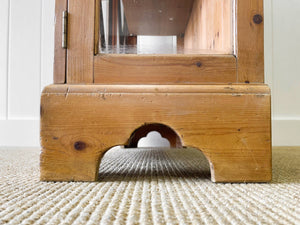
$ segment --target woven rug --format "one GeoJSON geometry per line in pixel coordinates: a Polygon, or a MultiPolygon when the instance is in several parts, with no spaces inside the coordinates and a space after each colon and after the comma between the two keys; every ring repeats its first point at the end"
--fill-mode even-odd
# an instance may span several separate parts
{"type": "Polygon", "coordinates": [[[300,148],[279,148],[273,150],[273,181],[269,183],[216,184],[211,182],[207,163],[201,152],[194,149],[113,149],[107,152],[101,163],[99,182],[90,183],[74,182],[39,182],[39,149],[5,149],[1,148],[0,153],[0,224],[162,224],[300,224],[300,148]]]}

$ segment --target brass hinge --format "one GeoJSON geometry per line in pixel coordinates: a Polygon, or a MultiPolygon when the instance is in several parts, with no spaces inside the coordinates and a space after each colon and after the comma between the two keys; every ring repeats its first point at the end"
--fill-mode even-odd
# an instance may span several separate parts
{"type": "Polygon", "coordinates": [[[63,11],[62,16],[62,48],[67,49],[67,40],[68,26],[67,28],[68,24],[68,13],[67,11],[63,11]]]}

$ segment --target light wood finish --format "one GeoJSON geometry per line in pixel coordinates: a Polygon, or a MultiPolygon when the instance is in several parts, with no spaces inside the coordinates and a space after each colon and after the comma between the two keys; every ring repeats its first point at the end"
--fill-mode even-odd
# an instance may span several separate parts
{"type": "MultiPolygon", "coordinates": [[[[111,147],[117,145],[136,146],[138,139],[153,129],[161,132],[163,136],[169,139],[174,147],[188,146],[197,148],[203,152],[210,162],[212,180],[216,182],[263,182],[271,180],[271,137],[270,92],[268,87],[259,83],[264,82],[263,65],[263,7],[262,0],[237,0],[236,17],[233,25],[231,20],[233,14],[230,0],[219,1],[196,0],[186,31],[184,45],[185,49],[204,48],[203,52],[215,54],[179,55],[94,55],[94,49],[99,39],[99,24],[95,24],[95,17],[99,23],[99,1],[68,0],[69,14],[67,64],[67,85],[54,85],[46,87],[41,97],[41,180],[72,181],[96,181],[101,157],[111,147]],[[98,83],[103,85],[68,85],[81,83],[98,83]],[[244,83],[226,86],[225,83],[244,83]],[[232,41],[236,29],[236,43],[232,41]],[[231,48],[236,44],[236,49],[231,48]]],[[[187,23],[186,14],[191,1],[150,1],[142,0],[134,4],[136,15],[127,11],[133,0],[128,0],[125,13],[135,16],[135,20],[144,19],[165,4],[171,4],[170,13],[185,7],[184,11],[173,17],[163,12],[177,24],[179,30],[174,32],[181,37],[183,23],[187,23]],[[142,15],[142,8],[153,10],[149,15],[142,15]],[[181,22],[176,20],[181,17],[181,22]]],[[[154,22],[163,26],[155,29],[170,33],[174,26],[170,26],[163,22],[162,16],[146,22],[154,22]]],[[[129,32],[135,22],[126,16],[129,32]]],[[[137,40],[134,34],[131,39],[131,44],[137,40]]],[[[181,46],[183,40],[178,40],[181,46]]],[[[150,28],[144,27],[144,31],[150,28]]]]}
{"type": "Polygon", "coordinates": [[[195,0],[193,8],[187,27],[185,31],[185,38],[184,43],[185,49],[211,49],[223,52],[223,54],[233,54],[233,5],[232,0],[195,0]]]}
{"type": "Polygon", "coordinates": [[[235,56],[221,55],[184,56],[172,55],[161,56],[149,55],[122,55],[107,54],[105,55],[97,55],[94,60],[94,83],[117,84],[170,84],[172,83],[193,84],[206,82],[211,83],[225,83],[236,82],[236,60],[235,56]]]}
{"type": "Polygon", "coordinates": [[[263,0],[237,0],[237,48],[238,66],[237,64],[238,72],[238,81],[242,83],[264,83],[264,33],[263,10],[263,0]]]}
{"type": "Polygon", "coordinates": [[[72,181],[93,181],[97,179],[100,159],[109,148],[116,145],[128,145],[132,134],[138,128],[145,124],[159,123],[168,126],[176,132],[180,138],[183,146],[195,147],[202,151],[210,161],[212,180],[216,182],[263,182],[271,180],[271,152],[270,97],[269,88],[264,85],[165,85],[161,86],[133,85],[81,85],[54,85],[46,88],[42,95],[41,104],[41,143],[42,147],[41,160],[41,180],[72,181]]]}
{"type": "Polygon", "coordinates": [[[95,5],[95,1],[90,1],[86,2],[81,0],[69,0],[68,3],[69,12],[68,27],[68,40],[67,69],[67,83],[93,83],[93,70],[94,48],[94,41],[95,5]]]}
{"type": "Polygon", "coordinates": [[[162,93],[192,93],[223,94],[225,93],[230,94],[238,93],[251,94],[265,94],[269,89],[267,85],[255,84],[250,85],[244,84],[235,84],[231,85],[50,85],[45,87],[42,93],[46,95],[49,94],[61,93],[68,94],[78,94],[107,93],[105,92],[114,93],[124,93],[122,92],[131,93],[143,93],[147,94],[162,93]]]}
{"type": "Polygon", "coordinates": [[[184,33],[177,35],[177,53],[183,50],[184,50],[184,33]]]}
{"type": "Polygon", "coordinates": [[[138,1],[134,0],[123,0],[125,14],[128,26],[129,32],[135,35],[179,35],[180,33],[184,33],[190,14],[193,4],[194,0],[152,0],[142,0],[138,1]]]}
{"type": "Polygon", "coordinates": [[[53,80],[55,84],[61,84],[65,83],[66,79],[66,49],[62,49],[62,13],[67,10],[67,0],[56,0],[55,3],[55,48],[54,61],[53,76],[53,80]]]}
{"type": "MultiPolygon", "coordinates": [[[[153,57],[151,56],[140,56],[136,57],[128,55],[119,56],[109,55],[98,55],[93,58],[94,34],[94,1],[86,2],[79,0],[70,0],[69,13],[70,13],[69,28],[69,33],[72,38],[69,38],[67,83],[91,83],[95,80],[96,83],[107,83],[111,82],[124,84],[129,83],[134,80],[134,83],[154,84],[187,83],[185,82],[198,83],[206,82],[213,83],[217,82],[260,83],[264,83],[264,62],[263,39],[263,0],[236,0],[236,10],[231,5],[232,1],[226,0],[222,1],[210,0],[195,0],[191,18],[185,34],[185,44],[186,53],[195,53],[198,55],[177,55],[173,56],[161,55],[153,57]],[[194,46],[198,43],[200,48],[207,48],[204,52],[211,54],[229,54],[233,52],[232,45],[235,44],[234,54],[238,57],[235,62],[236,79],[232,79],[232,66],[233,59],[228,60],[225,56],[222,61],[219,57],[214,65],[210,64],[208,72],[189,66],[192,58],[202,57],[203,52],[191,52],[190,42],[194,46]],[[233,11],[236,11],[236,18],[232,24],[233,11]],[[236,34],[236,43],[233,43],[232,37],[236,34]],[[211,76],[207,75],[215,69],[215,74],[211,76]],[[185,78],[180,77],[185,73],[187,74],[185,78]],[[201,14],[197,17],[196,12],[201,14]],[[223,70],[218,67],[224,66],[223,70]],[[219,78],[224,76],[224,80],[219,78]],[[223,76],[220,72],[224,72],[223,76]]],[[[146,1],[145,4],[153,4],[153,1],[146,1]]],[[[169,1],[161,1],[161,4],[165,4],[169,1]]],[[[190,4],[183,1],[179,4],[190,4]]]]}

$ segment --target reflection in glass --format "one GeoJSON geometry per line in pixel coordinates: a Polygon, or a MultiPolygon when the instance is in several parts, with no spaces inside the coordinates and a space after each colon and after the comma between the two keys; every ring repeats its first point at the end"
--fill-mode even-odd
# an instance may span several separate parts
{"type": "Polygon", "coordinates": [[[109,54],[201,54],[205,53],[224,54],[228,54],[232,53],[232,35],[232,18],[233,0],[97,0],[97,20],[99,21],[97,29],[98,52],[109,54]]]}

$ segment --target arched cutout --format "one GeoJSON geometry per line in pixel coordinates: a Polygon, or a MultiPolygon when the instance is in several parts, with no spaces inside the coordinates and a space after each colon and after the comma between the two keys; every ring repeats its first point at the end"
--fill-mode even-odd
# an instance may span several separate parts
{"type": "MultiPolygon", "coordinates": [[[[97,171],[101,173],[98,174],[98,180],[106,180],[123,179],[125,174],[127,174],[131,167],[125,166],[123,172],[118,171],[116,172],[101,172],[100,166],[102,159],[103,155],[109,156],[116,157],[116,160],[111,160],[120,162],[120,157],[123,158],[125,157],[127,161],[126,165],[132,165],[131,160],[135,160],[136,158],[140,158],[140,154],[145,154],[145,151],[155,151],[159,152],[170,151],[168,155],[175,164],[176,158],[183,165],[197,164],[198,165],[191,170],[187,171],[183,168],[179,170],[180,174],[184,174],[188,176],[197,176],[201,177],[206,178],[210,177],[212,181],[216,182],[215,178],[214,167],[212,162],[210,158],[207,154],[207,151],[203,151],[200,146],[183,146],[183,141],[177,133],[171,128],[163,124],[155,123],[150,124],[145,124],[135,129],[128,140],[125,145],[120,144],[110,148],[103,152],[99,160],[97,171]],[[159,146],[147,146],[147,148],[138,148],[138,142],[152,132],[158,132],[159,137],[167,139],[170,143],[170,149],[159,146]],[[185,149],[185,154],[182,154],[177,157],[176,155],[182,147],[185,149]],[[196,155],[191,151],[201,152],[196,155]],[[129,154],[133,154],[131,153],[135,152],[134,156],[129,154]],[[116,153],[122,150],[123,149],[120,153],[116,153]],[[109,151],[108,155],[105,154],[109,151]],[[150,149],[149,147],[155,147],[150,149]],[[189,152],[190,150],[190,154],[186,154],[189,152]],[[181,156],[185,156],[182,159],[181,156]],[[113,178],[109,177],[112,176],[113,178]]],[[[147,162],[153,158],[148,156],[145,158],[147,162]]],[[[147,176],[152,176],[149,172],[143,175],[147,176]]],[[[178,174],[176,174],[171,174],[171,176],[182,176],[178,174]]],[[[164,174],[164,171],[158,171],[159,173],[164,174]]],[[[135,171],[139,174],[140,172],[139,170],[135,171]]],[[[172,163],[168,166],[173,166],[172,163]]],[[[101,166],[105,166],[105,162],[104,164],[101,166]]],[[[131,174],[134,176],[137,174],[131,174]]]]}
{"type": "Polygon", "coordinates": [[[123,148],[121,145],[108,150],[103,156],[99,169],[98,181],[129,181],[133,179],[151,179],[156,176],[164,176],[165,178],[178,177],[206,179],[210,179],[211,175],[210,164],[206,156],[199,149],[191,148],[174,148],[170,149],[166,148],[123,148]]]}
{"type": "Polygon", "coordinates": [[[152,131],[148,133],[146,137],[141,138],[138,142],[137,148],[145,147],[154,147],[167,148],[171,148],[170,143],[168,140],[168,139],[162,137],[160,133],[156,131],[152,131]]]}
{"type": "Polygon", "coordinates": [[[142,138],[146,137],[149,132],[154,131],[160,133],[162,137],[167,139],[170,143],[170,147],[175,148],[182,148],[182,143],[180,138],[178,134],[171,128],[163,124],[154,123],[152,124],[145,124],[134,131],[131,136],[126,147],[135,148],[137,148],[139,140],[142,138]]]}

